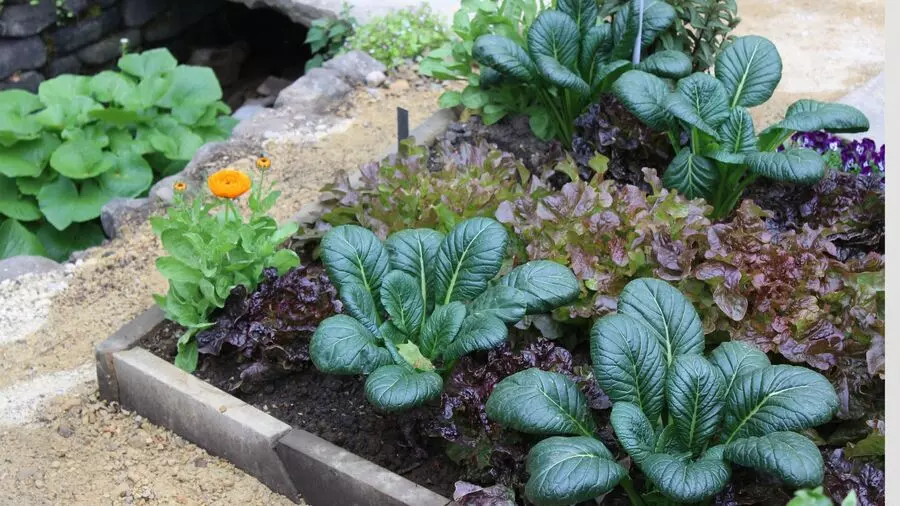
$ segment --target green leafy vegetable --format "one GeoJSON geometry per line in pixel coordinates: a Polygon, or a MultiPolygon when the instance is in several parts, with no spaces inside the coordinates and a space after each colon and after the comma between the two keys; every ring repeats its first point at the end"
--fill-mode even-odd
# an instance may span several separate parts
{"type": "MultiPolygon", "coordinates": [[[[731,462],[775,475],[792,487],[816,486],[823,481],[824,463],[815,443],[797,432],[828,422],[838,409],[838,397],[825,376],[798,366],[770,365],[764,354],[740,343],[725,343],[711,353],[709,360],[702,355],[703,335],[695,336],[700,324],[688,300],[673,287],[659,280],[638,278],[624,287],[619,312],[599,319],[591,331],[591,352],[597,380],[614,404],[610,420],[621,445],[645,475],[653,491],[670,501],[692,504],[710,499],[724,488],[731,476],[731,462]],[[689,342],[699,339],[700,347],[671,344],[689,342]]],[[[532,448],[529,457],[530,480],[525,492],[535,505],[570,504],[591,498],[590,493],[603,493],[621,482],[634,502],[637,493],[624,473],[614,473],[603,459],[608,452],[584,420],[590,420],[583,397],[571,381],[558,374],[529,369],[506,378],[496,385],[486,405],[489,419],[518,430],[546,435],[571,434],[576,438],[550,437],[532,448]]]]}
{"type": "Polygon", "coordinates": [[[351,316],[339,315],[325,320],[311,338],[310,357],[318,369],[332,374],[367,374],[366,391],[368,400],[380,409],[391,411],[408,409],[433,399],[441,393],[443,382],[441,374],[448,372],[454,361],[473,351],[491,349],[503,343],[509,334],[505,322],[514,323],[526,315],[549,311],[574,300],[579,294],[575,279],[544,263],[534,266],[525,263],[497,281],[507,246],[507,232],[498,222],[484,218],[472,218],[455,225],[446,236],[429,229],[404,230],[391,235],[384,244],[370,231],[354,225],[344,225],[331,229],[322,240],[322,256],[329,274],[351,316]],[[536,267],[554,276],[543,285],[530,285],[528,275],[536,267]]]}

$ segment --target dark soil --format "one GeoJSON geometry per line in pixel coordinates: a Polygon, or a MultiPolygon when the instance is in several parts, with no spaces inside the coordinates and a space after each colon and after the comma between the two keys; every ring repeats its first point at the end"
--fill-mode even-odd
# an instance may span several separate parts
{"type": "MultiPolygon", "coordinates": [[[[424,437],[424,425],[438,416],[435,409],[426,407],[399,414],[385,414],[377,412],[364,397],[364,378],[325,375],[312,368],[279,378],[262,385],[238,385],[241,356],[226,353],[218,357],[201,356],[196,376],[285,422],[296,428],[306,430],[430,489],[446,497],[452,497],[455,483],[460,475],[458,466],[445,455],[441,441],[424,437]]],[[[177,339],[182,329],[177,324],[166,322],[142,340],[141,345],[156,355],[170,362],[174,360],[177,339]]]]}

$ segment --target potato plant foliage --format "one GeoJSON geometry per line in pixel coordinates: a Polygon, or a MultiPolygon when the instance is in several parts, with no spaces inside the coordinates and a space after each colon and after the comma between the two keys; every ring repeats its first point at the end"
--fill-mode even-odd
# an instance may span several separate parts
{"type": "Polygon", "coordinates": [[[716,57],[715,76],[704,73],[694,73],[677,81],[673,87],[665,80],[639,69],[628,71],[613,84],[612,91],[629,110],[648,126],[669,133],[676,155],[665,171],[664,180],[667,187],[676,189],[690,198],[704,198],[714,206],[718,218],[727,215],[736,205],[747,187],[759,178],[812,185],[824,176],[824,163],[821,156],[809,149],[794,148],[776,151],[794,132],[822,130],[835,133],[854,133],[867,131],[870,123],[864,114],[851,106],[804,99],[797,101],[786,110],[785,119],[757,133],[749,109],[761,105],[771,98],[782,77],[782,60],[774,44],[765,38],[751,35],[737,38],[716,57]],[[690,133],[690,144],[683,147],[679,139],[682,131],[690,133]]]}
{"type": "Polygon", "coordinates": [[[508,240],[504,227],[492,219],[472,218],[459,223],[446,236],[432,229],[410,229],[391,234],[383,244],[371,231],[355,225],[343,225],[330,230],[321,241],[322,257],[331,281],[338,289],[346,313],[324,320],[311,338],[310,357],[317,368],[325,373],[368,376],[365,387],[367,397],[374,406],[387,411],[403,410],[419,405],[439,395],[443,387],[441,372],[449,371],[456,360],[473,351],[491,349],[507,340],[507,324],[520,321],[525,315],[545,313],[576,300],[580,288],[572,272],[562,265],[549,261],[535,261],[520,265],[494,282],[503,265],[508,240]]]}
{"type": "MultiPolygon", "coordinates": [[[[644,498],[659,497],[678,503],[694,503],[711,498],[725,487],[730,477],[732,463],[777,476],[788,485],[800,488],[821,485],[825,464],[815,444],[799,432],[828,422],[838,409],[838,397],[828,380],[817,372],[798,366],[772,365],[764,353],[741,342],[725,342],[704,358],[704,338],[700,318],[686,297],[666,282],[651,278],[639,278],[626,285],[620,296],[618,312],[596,321],[591,331],[591,355],[596,379],[613,403],[610,421],[620,444],[648,480],[644,498]]],[[[595,435],[595,425],[586,399],[574,382],[560,374],[530,368],[506,378],[496,386],[485,408],[490,419],[522,432],[552,435],[531,448],[527,463],[530,475],[525,494],[538,506],[573,504],[604,494],[621,482],[637,505],[641,503],[624,469],[595,435]]]]}

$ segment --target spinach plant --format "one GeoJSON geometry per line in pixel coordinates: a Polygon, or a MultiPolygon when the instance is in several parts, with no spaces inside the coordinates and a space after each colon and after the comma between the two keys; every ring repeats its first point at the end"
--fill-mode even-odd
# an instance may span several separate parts
{"type": "Polygon", "coordinates": [[[554,137],[571,146],[575,121],[598,94],[608,90],[620,75],[633,67],[665,77],[678,78],[691,72],[691,60],[679,51],[660,51],[640,62],[641,50],[649,46],[675,19],[674,9],[662,0],[635,0],[610,23],[598,23],[598,9],[595,0],[559,0],[557,8],[541,12],[528,30],[524,47],[515,40],[501,35],[483,35],[476,40],[472,50],[473,58],[481,65],[491,69],[512,82],[504,83],[510,93],[535,97],[533,105],[528,112],[532,129],[542,139],[554,137]]]}
{"type": "Polygon", "coordinates": [[[36,95],[22,90],[0,91],[0,220],[6,219],[0,228],[5,241],[4,255],[29,254],[47,255],[59,260],[67,258],[72,251],[98,244],[104,237],[97,221],[103,206],[112,199],[137,197],[145,194],[155,180],[180,170],[204,143],[227,138],[234,123],[228,107],[221,101],[222,91],[212,69],[179,64],[165,48],[139,53],[126,54],[117,61],[121,72],[103,71],[93,77],[64,75],[42,82],[36,95]]]}
{"type": "Polygon", "coordinates": [[[773,94],[782,76],[782,61],[773,43],[760,36],[739,37],[716,58],[715,75],[696,73],[679,80],[673,90],[665,80],[639,69],[627,71],[612,87],[612,91],[631,112],[650,127],[668,132],[676,155],[665,172],[663,180],[667,187],[676,189],[690,198],[704,198],[714,206],[716,217],[724,217],[734,208],[746,188],[760,177],[803,184],[816,183],[825,174],[822,156],[812,150],[792,148],[776,151],[794,132],[823,130],[836,133],[854,133],[868,130],[869,122],[863,113],[848,105],[827,103],[805,99],[797,101],[787,109],[785,119],[756,134],[749,108],[764,104],[773,94]],[[682,131],[690,132],[690,146],[682,146],[678,140],[682,131]]]}
{"type": "Polygon", "coordinates": [[[403,410],[419,405],[439,395],[443,387],[442,373],[448,373],[457,359],[473,351],[491,349],[504,342],[508,335],[507,323],[519,322],[527,315],[544,313],[573,301],[579,295],[579,285],[569,268],[550,261],[532,261],[517,267],[492,283],[503,265],[508,239],[504,227],[491,218],[472,218],[459,223],[446,236],[431,229],[409,229],[392,234],[383,245],[371,231],[355,225],[343,225],[330,230],[321,241],[322,257],[331,281],[338,289],[346,314],[332,316],[321,323],[310,341],[310,357],[317,368],[325,373],[352,375],[368,374],[365,386],[367,398],[374,406],[387,411],[403,410]]]}
{"type": "Polygon", "coordinates": [[[352,7],[347,3],[343,1],[341,12],[338,18],[325,17],[313,20],[304,43],[309,45],[313,56],[305,63],[304,72],[321,66],[325,61],[335,56],[345,49],[347,39],[351,36],[357,23],[350,13],[352,7]]]}
{"type": "Polygon", "coordinates": [[[534,445],[526,461],[530,475],[525,494],[538,506],[571,504],[602,495],[621,483],[635,505],[660,499],[682,503],[695,503],[710,498],[724,488],[730,477],[730,462],[770,473],[794,487],[818,486],[823,480],[824,463],[815,443],[797,432],[828,422],[838,409],[838,398],[831,384],[819,373],[799,366],[771,365],[765,354],[741,342],[725,342],[704,358],[704,337],[698,313],[676,288],[660,280],[642,277],[627,284],[621,293],[617,312],[597,321],[591,331],[591,353],[595,378],[614,404],[610,419],[619,443],[646,477],[647,489],[639,495],[624,469],[595,435],[596,426],[584,396],[573,381],[560,374],[531,369],[514,374],[498,383],[485,406],[490,419],[525,433],[555,435],[534,445]]]}

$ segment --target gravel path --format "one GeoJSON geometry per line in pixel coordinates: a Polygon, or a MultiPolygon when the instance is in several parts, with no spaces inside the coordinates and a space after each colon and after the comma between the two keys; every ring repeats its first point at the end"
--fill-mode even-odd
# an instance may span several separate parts
{"type": "MultiPolygon", "coordinates": [[[[0,283],[0,448],[0,506],[141,504],[232,505],[285,505],[291,503],[237,469],[163,429],[97,399],[92,367],[92,347],[152,304],[151,295],[165,290],[165,282],[154,269],[154,260],[162,251],[148,224],[124,231],[123,237],[87,252],[62,272],[0,283]]],[[[742,2],[740,34],[754,33],[771,38],[778,45],[786,66],[781,87],[771,103],[754,111],[758,128],[779,118],[788,104],[801,97],[834,100],[882,71],[884,59],[884,0],[862,0],[850,3],[838,0],[756,0],[742,2]]],[[[292,216],[337,170],[354,168],[380,154],[395,136],[394,107],[408,108],[414,126],[436,110],[437,92],[426,86],[393,95],[381,89],[376,99],[363,90],[355,94],[348,115],[353,119],[348,129],[306,146],[266,146],[275,163],[272,171],[284,193],[274,213],[280,220],[292,216]]],[[[229,165],[247,165],[253,152],[244,160],[227,160],[229,165]]]]}

